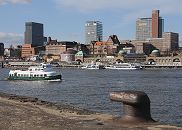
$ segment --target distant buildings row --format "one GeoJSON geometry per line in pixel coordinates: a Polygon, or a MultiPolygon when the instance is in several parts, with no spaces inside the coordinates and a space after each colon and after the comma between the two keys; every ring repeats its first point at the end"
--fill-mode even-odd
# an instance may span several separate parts
{"type": "Polygon", "coordinates": [[[143,59],[141,57],[146,55],[150,56],[153,51],[157,51],[164,56],[168,56],[177,52],[179,48],[179,34],[172,32],[164,32],[164,20],[159,14],[159,10],[152,10],[152,17],[146,18],[141,18],[137,19],[136,24],[136,40],[119,40],[116,35],[112,35],[108,37],[107,41],[103,41],[103,24],[99,21],[87,21],[85,25],[85,44],[81,44],[74,41],[62,41],[52,40],[49,36],[48,40],[44,35],[44,31],[43,24],[39,23],[31,22],[25,22],[25,40],[23,45],[17,48],[13,48],[5,49],[4,53],[4,45],[2,42],[0,45],[0,56],[7,55],[11,57],[14,56],[20,57],[26,59],[35,55],[44,56],[45,59],[50,59],[50,57],[54,57],[53,59],[62,61],[66,61],[65,59],[71,59],[67,61],[75,60],[83,62],[91,57],[96,58],[94,57],[106,59],[106,62],[108,57],[117,57],[121,55],[130,56],[130,57],[135,56],[133,57],[139,56],[139,59],[143,59]],[[82,57],[77,57],[78,55],[82,55],[82,57]]]}

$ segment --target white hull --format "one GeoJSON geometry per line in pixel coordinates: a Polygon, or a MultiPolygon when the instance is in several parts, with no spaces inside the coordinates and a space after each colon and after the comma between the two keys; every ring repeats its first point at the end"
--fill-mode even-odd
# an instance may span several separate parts
{"type": "Polygon", "coordinates": [[[102,65],[94,65],[90,64],[86,66],[81,67],[83,68],[81,69],[86,69],[95,70],[96,68],[96,70],[100,69],[104,69],[106,68],[102,65]]]}
{"type": "Polygon", "coordinates": [[[121,70],[139,70],[141,68],[120,68],[110,67],[106,67],[106,69],[110,69],[121,70]]]}
{"type": "Polygon", "coordinates": [[[126,63],[119,63],[121,64],[116,64],[104,67],[107,69],[111,69],[120,70],[138,70],[142,69],[142,67],[137,65],[126,63]]]}

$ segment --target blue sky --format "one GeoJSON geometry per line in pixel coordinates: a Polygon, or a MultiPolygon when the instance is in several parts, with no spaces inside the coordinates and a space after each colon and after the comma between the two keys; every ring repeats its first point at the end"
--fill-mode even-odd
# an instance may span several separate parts
{"type": "Polygon", "coordinates": [[[151,13],[153,9],[160,9],[160,14],[164,19],[164,32],[170,31],[179,33],[181,42],[182,28],[181,24],[182,22],[182,0],[122,0],[0,0],[0,42],[4,42],[6,47],[12,44],[23,44],[24,39],[25,23],[30,21],[42,23],[44,24],[44,32],[45,36],[50,36],[54,39],[57,39],[59,41],[75,41],[79,42],[84,43],[84,25],[86,21],[91,20],[97,20],[103,22],[103,30],[104,40],[108,40],[107,39],[109,35],[116,34],[120,40],[129,39],[135,39],[135,25],[137,18],[142,17],[151,17],[151,13]]]}

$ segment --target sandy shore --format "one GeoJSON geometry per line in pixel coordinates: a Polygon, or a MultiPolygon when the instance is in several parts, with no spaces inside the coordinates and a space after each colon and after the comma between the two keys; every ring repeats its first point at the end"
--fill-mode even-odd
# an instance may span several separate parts
{"type": "Polygon", "coordinates": [[[112,115],[101,114],[87,110],[81,109],[66,105],[57,104],[49,102],[39,100],[36,98],[21,96],[0,93],[0,129],[3,130],[167,130],[182,130],[182,127],[171,126],[167,125],[160,125],[159,123],[149,124],[138,124],[132,125],[117,123],[112,120],[113,119],[112,115]]]}

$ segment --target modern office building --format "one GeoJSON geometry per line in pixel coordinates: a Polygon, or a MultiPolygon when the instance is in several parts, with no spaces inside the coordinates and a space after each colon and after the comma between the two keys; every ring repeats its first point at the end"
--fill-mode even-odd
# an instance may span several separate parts
{"type": "Polygon", "coordinates": [[[151,22],[152,22],[151,18],[139,18],[136,22],[136,39],[139,40],[144,40],[150,38],[151,38],[151,22]]]}
{"type": "MultiPolygon", "coordinates": [[[[135,49],[135,53],[144,53],[148,55],[154,50],[159,50],[161,55],[166,56],[174,52],[178,51],[179,47],[179,35],[178,33],[170,32],[163,32],[162,38],[151,38],[147,40],[131,40],[129,41],[133,46],[134,44],[135,49]]],[[[121,41],[121,43],[126,43],[127,41],[121,41]]]]}
{"type": "Polygon", "coordinates": [[[39,23],[31,22],[26,22],[25,25],[25,44],[30,44],[33,46],[31,47],[42,46],[44,42],[44,37],[43,24],[39,23]]]}
{"type": "Polygon", "coordinates": [[[174,32],[164,32],[162,36],[163,40],[164,38],[163,43],[163,48],[162,46],[163,50],[161,51],[168,53],[174,52],[178,50],[179,48],[179,34],[174,32]]]}
{"type": "Polygon", "coordinates": [[[99,21],[87,21],[85,25],[85,44],[89,44],[93,41],[102,41],[103,37],[103,27],[101,22],[99,21]]]}
{"type": "Polygon", "coordinates": [[[159,15],[159,10],[153,10],[152,13],[152,17],[146,18],[139,18],[136,22],[136,40],[145,40],[151,38],[161,38],[162,36],[162,34],[164,30],[164,21],[161,16],[160,18],[159,15]]]}
{"type": "Polygon", "coordinates": [[[4,44],[2,43],[0,43],[0,56],[4,56],[4,44]]]}

